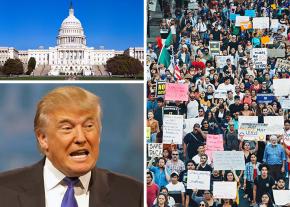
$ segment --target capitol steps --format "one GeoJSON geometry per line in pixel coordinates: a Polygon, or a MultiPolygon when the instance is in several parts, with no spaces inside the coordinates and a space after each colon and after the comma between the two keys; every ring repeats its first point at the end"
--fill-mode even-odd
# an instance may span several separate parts
{"type": "Polygon", "coordinates": [[[102,65],[97,65],[93,66],[92,70],[96,77],[97,76],[109,76],[109,74],[106,70],[106,68],[102,65]]]}

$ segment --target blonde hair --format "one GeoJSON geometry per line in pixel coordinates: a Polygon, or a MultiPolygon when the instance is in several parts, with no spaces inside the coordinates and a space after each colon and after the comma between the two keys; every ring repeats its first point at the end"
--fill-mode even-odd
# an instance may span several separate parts
{"type": "Polygon", "coordinates": [[[92,93],[82,88],[74,86],[65,86],[61,87],[55,89],[51,91],[42,98],[38,103],[36,112],[34,120],[34,131],[36,132],[43,129],[47,123],[48,118],[48,114],[55,110],[58,110],[70,108],[77,108],[81,110],[96,110],[96,117],[98,125],[100,132],[102,127],[101,120],[102,113],[101,109],[99,97],[92,93]]]}

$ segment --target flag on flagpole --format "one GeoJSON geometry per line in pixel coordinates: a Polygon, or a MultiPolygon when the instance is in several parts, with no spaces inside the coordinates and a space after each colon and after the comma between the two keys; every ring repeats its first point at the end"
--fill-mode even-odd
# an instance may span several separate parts
{"type": "Polygon", "coordinates": [[[169,52],[167,48],[170,46],[172,40],[172,36],[171,32],[170,32],[161,50],[161,52],[159,56],[158,63],[159,64],[163,64],[167,69],[169,66],[171,61],[171,57],[169,52]]]}

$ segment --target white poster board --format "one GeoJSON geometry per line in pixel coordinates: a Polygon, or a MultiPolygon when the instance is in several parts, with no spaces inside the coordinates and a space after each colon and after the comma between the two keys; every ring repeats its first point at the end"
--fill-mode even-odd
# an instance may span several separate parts
{"type": "Polygon", "coordinates": [[[217,151],[213,152],[213,158],[214,170],[245,170],[245,168],[244,153],[241,151],[217,151]]]}
{"type": "Polygon", "coordinates": [[[236,16],[236,20],[235,25],[236,26],[240,27],[241,26],[241,22],[249,22],[250,21],[250,17],[248,16],[236,16]]]}
{"type": "Polygon", "coordinates": [[[277,19],[271,19],[271,29],[278,29],[280,24],[279,25],[279,20],[277,19]]]}
{"type": "Polygon", "coordinates": [[[282,108],[285,109],[290,109],[290,98],[288,98],[282,97],[279,102],[280,102],[282,108]]]}
{"type": "Polygon", "coordinates": [[[284,117],[282,116],[264,116],[264,123],[269,125],[268,126],[267,129],[265,133],[268,135],[270,135],[274,134],[279,135],[284,133],[284,117]]]}
{"type": "Polygon", "coordinates": [[[234,60],[233,56],[215,56],[215,57],[217,68],[224,68],[222,67],[226,66],[226,60],[229,59],[230,59],[232,64],[234,64],[234,60]]]}
{"type": "Polygon", "coordinates": [[[201,123],[203,119],[203,117],[199,117],[201,118],[196,118],[184,119],[184,130],[183,128],[184,135],[193,131],[193,128],[194,124],[199,123],[197,124],[201,124],[201,123]]]}
{"type": "Polygon", "coordinates": [[[259,123],[243,123],[239,125],[238,134],[240,140],[261,141],[266,141],[266,136],[267,124],[259,123]]]}
{"type": "Polygon", "coordinates": [[[273,79],[273,89],[275,96],[288,96],[290,93],[290,81],[289,81],[290,79],[273,79]]]}
{"type": "Polygon", "coordinates": [[[283,206],[290,203],[290,190],[273,190],[273,194],[275,203],[276,205],[283,206]]]}
{"type": "Polygon", "coordinates": [[[269,27],[269,17],[256,17],[254,18],[253,19],[253,28],[256,29],[268,29],[269,27]]]}
{"type": "Polygon", "coordinates": [[[238,122],[239,126],[243,123],[258,123],[258,116],[238,116],[238,122]]]}
{"type": "Polygon", "coordinates": [[[148,144],[147,150],[148,148],[148,156],[152,158],[153,157],[162,157],[163,155],[163,144],[161,143],[148,143],[147,146],[148,144]]]}
{"type": "Polygon", "coordinates": [[[187,179],[187,189],[191,189],[206,190],[210,190],[210,181],[211,173],[208,171],[202,171],[188,170],[187,179]]]}
{"type": "Polygon", "coordinates": [[[252,51],[251,55],[255,66],[255,69],[265,69],[267,65],[267,57],[268,53],[267,48],[253,48],[252,51]]]}
{"type": "Polygon", "coordinates": [[[214,98],[216,98],[220,99],[221,98],[225,100],[227,97],[227,90],[220,89],[216,89],[214,92],[214,98]]]}
{"type": "Polygon", "coordinates": [[[183,116],[181,115],[164,115],[163,122],[163,143],[168,144],[172,144],[170,143],[177,144],[182,144],[183,128],[183,116]]]}
{"type": "Polygon", "coordinates": [[[220,181],[214,181],[213,184],[213,197],[216,198],[231,199],[235,199],[237,194],[237,183],[235,182],[227,182],[223,181],[219,182],[220,181]]]}

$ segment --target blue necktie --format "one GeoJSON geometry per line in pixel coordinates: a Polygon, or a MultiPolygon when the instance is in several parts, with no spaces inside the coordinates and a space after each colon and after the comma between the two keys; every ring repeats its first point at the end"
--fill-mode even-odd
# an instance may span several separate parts
{"type": "Polygon", "coordinates": [[[74,195],[74,187],[79,181],[80,180],[76,177],[66,177],[62,180],[67,184],[68,187],[61,204],[61,207],[78,207],[78,205],[76,199],[74,195]]]}

